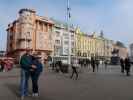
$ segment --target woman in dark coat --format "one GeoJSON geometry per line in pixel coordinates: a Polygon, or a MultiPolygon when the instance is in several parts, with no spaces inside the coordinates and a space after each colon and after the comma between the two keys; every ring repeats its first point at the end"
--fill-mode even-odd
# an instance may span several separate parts
{"type": "Polygon", "coordinates": [[[40,75],[43,70],[43,64],[41,62],[41,57],[37,56],[34,56],[33,59],[32,65],[32,69],[30,70],[31,72],[32,86],[33,95],[31,96],[39,96],[39,92],[38,87],[39,89],[38,84],[39,77],[40,75]]]}
{"type": "Polygon", "coordinates": [[[129,76],[130,76],[130,70],[131,66],[130,59],[127,57],[125,60],[125,65],[126,75],[129,76]]]}

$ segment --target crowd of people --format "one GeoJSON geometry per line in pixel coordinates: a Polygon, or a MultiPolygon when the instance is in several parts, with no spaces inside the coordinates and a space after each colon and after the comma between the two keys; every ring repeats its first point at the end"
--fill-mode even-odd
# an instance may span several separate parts
{"type": "MultiPolygon", "coordinates": [[[[73,78],[74,75],[76,75],[76,79],[75,77],[76,81],[78,78],[78,69],[85,67],[87,68],[88,67],[89,71],[91,69],[94,71],[92,72],[98,71],[99,67],[100,62],[101,64],[100,60],[93,57],[90,59],[72,59],[71,61],[71,65],[72,73],[70,77],[71,78],[73,78]]],[[[68,72],[67,69],[68,66],[65,66],[65,64],[63,64],[61,60],[54,62],[49,64],[49,67],[52,67],[52,70],[55,70],[57,72],[64,72],[62,73],[67,72],[68,72]],[[65,68],[66,71],[64,71],[65,68]]],[[[105,64],[105,70],[107,67],[108,62],[106,59],[103,63],[102,61],[102,64],[105,64]]]]}
{"type": "MultiPolygon", "coordinates": [[[[92,59],[83,59],[85,60],[81,59],[83,60],[79,59],[73,59],[71,63],[72,74],[71,74],[70,78],[73,78],[74,75],[76,75],[76,78],[75,78],[77,81],[79,74],[78,76],[78,71],[77,70],[80,66],[81,68],[84,67],[89,67],[87,68],[92,69],[93,72],[97,72],[96,71],[98,72],[99,68],[99,65],[102,64],[105,68],[106,71],[107,69],[107,65],[108,67],[109,61],[107,60],[103,60],[105,61],[100,62],[100,60],[95,58],[95,57],[90,58],[92,59]]],[[[130,72],[131,64],[129,57],[128,57],[124,59],[121,58],[120,60],[121,70],[122,73],[126,72],[126,75],[129,76],[130,76],[130,72]]],[[[57,61],[56,63],[52,65],[52,62],[51,64],[53,71],[55,68],[57,72],[61,71],[62,73],[62,70],[63,66],[62,61],[57,61]]]]}

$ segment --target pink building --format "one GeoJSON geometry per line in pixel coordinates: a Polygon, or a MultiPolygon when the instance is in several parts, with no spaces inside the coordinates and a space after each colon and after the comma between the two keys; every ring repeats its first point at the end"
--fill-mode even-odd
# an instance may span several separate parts
{"type": "Polygon", "coordinates": [[[39,52],[42,56],[42,57],[46,58],[47,56],[48,55],[52,53],[53,49],[53,37],[52,39],[53,31],[52,33],[54,23],[53,22],[53,21],[46,17],[42,17],[37,15],[35,10],[31,9],[21,9],[19,12],[19,17],[13,22],[8,25],[7,32],[7,54],[16,58],[18,58],[23,54],[26,49],[30,49],[31,51],[35,51],[39,52]]]}

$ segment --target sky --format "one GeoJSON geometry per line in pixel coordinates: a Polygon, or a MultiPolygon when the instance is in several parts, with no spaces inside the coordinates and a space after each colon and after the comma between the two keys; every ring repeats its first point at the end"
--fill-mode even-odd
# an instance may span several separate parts
{"type": "MultiPolygon", "coordinates": [[[[82,31],[87,33],[90,34],[94,32],[100,33],[101,30],[103,30],[105,37],[116,41],[120,41],[124,43],[127,47],[130,43],[133,43],[133,11],[133,0],[70,0],[71,12],[71,24],[73,24],[76,26],[80,27],[82,31]]],[[[37,11],[37,15],[49,17],[52,17],[58,20],[62,21],[66,21],[66,14],[67,0],[0,0],[0,39],[1,43],[0,46],[0,50],[6,50],[6,44],[7,36],[6,29],[8,24],[18,18],[18,11],[23,8],[31,8],[36,10],[37,11]]]]}

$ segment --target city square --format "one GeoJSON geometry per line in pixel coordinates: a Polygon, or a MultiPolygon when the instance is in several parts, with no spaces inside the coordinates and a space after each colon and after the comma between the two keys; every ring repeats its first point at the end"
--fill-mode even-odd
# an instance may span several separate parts
{"type": "Polygon", "coordinates": [[[69,100],[133,100],[133,39],[132,20],[133,0],[61,0],[47,0],[43,1],[25,0],[1,0],[0,3],[0,42],[1,40],[0,49],[0,99],[3,100],[69,100]]]}

